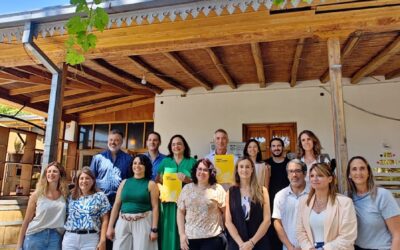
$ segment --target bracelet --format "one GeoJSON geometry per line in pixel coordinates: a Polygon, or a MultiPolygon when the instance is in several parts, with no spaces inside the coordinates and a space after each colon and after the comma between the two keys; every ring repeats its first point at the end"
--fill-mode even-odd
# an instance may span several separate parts
{"type": "Polygon", "coordinates": [[[253,247],[256,245],[254,243],[251,239],[249,240],[253,247]]]}

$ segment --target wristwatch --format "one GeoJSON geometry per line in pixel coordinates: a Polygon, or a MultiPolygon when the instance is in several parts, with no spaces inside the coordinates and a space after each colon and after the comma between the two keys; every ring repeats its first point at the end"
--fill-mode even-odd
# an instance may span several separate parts
{"type": "Polygon", "coordinates": [[[151,232],[156,233],[158,233],[158,228],[151,228],[151,232]]]}

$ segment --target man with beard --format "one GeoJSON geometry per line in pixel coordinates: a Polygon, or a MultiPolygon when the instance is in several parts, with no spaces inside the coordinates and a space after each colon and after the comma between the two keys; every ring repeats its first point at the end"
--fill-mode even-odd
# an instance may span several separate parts
{"type": "Polygon", "coordinates": [[[96,186],[102,191],[106,194],[111,205],[115,204],[114,203],[117,190],[122,180],[131,177],[131,167],[133,159],[130,155],[122,151],[121,148],[123,140],[123,135],[120,131],[115,129],[110,131],[108,137],[108,149],[94,156],[91,163],[90,168],[96,178],[96,186]]]}
{"type": "MultiPolygon", "coordinates": [[[[266,160],[266,163],[270,165],[271,177],[270,175],[269,189],[268,187],[269,192],[270,204],[271,211],[273,211],[274,201],[275,196],[277,192],[288,186],[290,182],[289,183],[288,176],[286,170],[286,166],[289,160],[284,154],[284,143],[282,139],[275,137],[270,140],[270,149],[272,156],[266,160]]],[[[271,245],[274,250],[282,249],[282,244],[277,235],[274,227],[269,227],[268,234],[270,239],[271,245]]]]}
{"type": "Polygon", "coordinates": [[[274,220],[274,226],[278,236],[283,244],[283,250],[301,250],[296,237],[296,225],[298,205],[300,198],[307,195],[310,192],[306,186],[305,178],[307,173],[307,165],[298,159],[293,159],[287,165],[287,175],[290,182],[290,185],[277,193],[274,200],[274,206],[272,216],[274,220]]]}
{"type": "Polygon", "coordinates": [[[146,145],[148,150],[149,151],[144,154],[145,155],[151,160],[152,164],[152,180],[155,180],[157,173],[158,167],[163,159],[167,156],[164,155],[159,152],[159,147],[161,144],[161,137],[159,133],[154,131],[149,133],[147,138],[146,145]]]}

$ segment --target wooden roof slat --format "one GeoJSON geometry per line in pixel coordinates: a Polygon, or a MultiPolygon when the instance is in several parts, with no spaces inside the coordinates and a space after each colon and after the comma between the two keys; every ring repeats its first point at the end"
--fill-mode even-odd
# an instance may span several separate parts
{"type": "MultiPolygon", "coordinates": [[[[341,52],[341,63],[343,66],[344,62],[344,58],[345,60],[352,52],[357,46],[361,38],[362,32],[355,32],[347,41],[343,48],[341,52]]],[[[329,81],[329,68],[327,68],[323,75],[320,78],[321,83],[325,83],[329,81]]]]}
{"type": "Polygon", "coordinates": [[[304,47],[305,39],[306,38],[301,38],[300,40],[299,38],[296,48],[295,55],[293,61],[291,72],[291,75],[290,86],[293,87],[296,85],[297,79],[298,70],[300,62],[301,55],[304,47]]]}
{"type": "Polygon", "coordinates": [[[16,95],[24,94],[29,93],[37,92],[46,90],[50,90],[51,86],[49,85],[38,85],[36,86],[25,87],[23,88],[11,89],[9,90],[9,94],[13,96],[16,95]]]}
{"type": "Polygon", "coordinates": [[[131,101],[135,99],[141,98],[144,96],[140,95],[132,95],[124,97],[123,97],[106,101],[88,105],[83,106],[75,108],[67,109],[65,111],[66,114],[69,114],[81,112],[94,109],[100,108],[106,106],[110,106],[112,105],[121,103],[131,101]]]}
{"type": "Polygon", "coordinates": [[[144,87],[157,94],[161,94],[163,90],[163,89],[160,88],[150,83],[142,84],[141,83],[141,79],[111,64],[105,60],[103,59],[94,59],[93,61],[95,62],[102,67],[105,68],[115,74],[126,79],[135,84],[139,86],[144,87]]]}
{"type": "Polygon", "coordinates": [[[398,0],[376,0],[374,1],[359,1],[347,3],[338,2],[338,3],[328,5],[316,6],[315,8],[317,13],[318,12],[339,11],[339,10],[344,11],[342,10],[357,9],[379,7],[386,5],[400,5],[398,0]]]}
{"type": "Polygon", "coordinates": [[[221,75],[222,75],[226,82],[232,89],[236,89],[237,88],[237,84],[233,82],[232,78],[228,72],[226,70],[221,62],[220,58],[218,58],[218,57],[212,48],[205,48],[205,50],[208,54],[213,62],[215,66],[221,75]]]}
{"type": "Polygon", "coordinates": [[[378,68],[383,64],[391,57],[400,51],[400,34],[394,41],[387,46],[369,62],[363,67],[356,72],[353,76],[350,83],[354,84],[358,83],[363,77],[371,73],[378,68]]]}
{"type": "Polygon", "coordinates": [[[96,100],[108,97],[119,95],[118,93],[98,93],[100,94],[91,95],[74,99],[68,100],[64,100],[63,102],[63,106],[67,106],[82,103],[94,100],[96,100]]]}
{"type": "MultiPolygon", "coordinates": [[[[48,101],[50,97],[50,94],[46,94],[44,95],[36,96],[31,98],[30,101],[31,103],[35,103],[39,102],[48,101]]],[[[71,96],[87,92],[87,90],[77,89],[73,89],[75,90],[65,90],[64,93],[64,97],[71,96]]]]}
{"type": "Polygon", "coordinates": [[[395,78],[400,77],[400,68],[395,70],[391,72],[389,72],[389,73],[385,75],[385,79],[387,80],[395,78]]]}
{"type": "Polygon", "coordinates": [[[200,85],[209,90],[213,89],[213,86],[209,83],[208,83],[199,76],[197,75],[196,77],[196,74],[192,68],[174,52],[169,52],[165,53],[162,53],[175,64],[182,70],[191,78],[200,85]]]}
{"type": "Polygon", "coordinates": [[[101,114],[123,110],[130,108],[133,108],[149,104],[153,104],[155,101],[155,99],[153,98],[145,98],[147,99],[135,100],[133,101],[128,103],[116,105],[115,106],[103,108],[98,110],[81,113],[79,114],[79,118],[85,118],[90,117],[101,114]]]}
{"type": "Polygon", "coordinates": [[[121,90],[122,93],[128,94],[132,94],[133,89],[129,86],[128,86],[124,83],[119,81],[104,74],[94,70],[86,66],[82,65],[80,65],[78,69],[78,67],[74,67],[79,70],[80,70],[84,73],[90,75],[95,78],[100,79],[104,81],[108,84],[117,88],[121,90]]]}
{"type": "Polygon", "coordinates": [[[141,70],[142,70],[151,74],[153,74],[153,76],[161,81],[166,84],[172,87],[180,90],[185,93],[189,90],[185,87],[174,80],[168,77],[163,76],[163,73],[160,72],[136,56],[129,56],[135,66],[141,70]]]}
{"type": "Polygon", "coordinates": [[[265,88],[266,86],[266,82],[265,73],[262,55],[261,51],[260,44],[256,42],[252,42],[251,45],[252,55],[255,63],[257,74],[258,80],[261,88],[265,88]]]}
{"type": "Polygon", "coordinates": [[[8,80],[23,82],[32,83],[46,84],[50,86],[51,82],[49,79],[46,79],[20,71],[13,69],[9,68],[7,69],[2,69],[4,72],[1,72],[0,70],[0,78],[8,80]],[[6,72],[7,70],[7,73],[4,73],[6,72]]]}

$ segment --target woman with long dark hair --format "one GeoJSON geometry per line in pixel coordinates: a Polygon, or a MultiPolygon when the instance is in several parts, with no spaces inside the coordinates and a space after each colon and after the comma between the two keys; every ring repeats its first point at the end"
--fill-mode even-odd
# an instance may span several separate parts
{"type": "Polygon", "coordinates": [[[64,168],[58,162],[51,162],[43,171],[37,184],[35,192],[30,197],[18,240],[17,249],[36,250],[50,249],[53,250],[61,249],[62,235],[64,231],[64,225],[66,214],[66,198],[68,194],[68,190],[65,178],[66,176],[64,168]]]}
{"type": "MultiPolygon", "coordinates": [[[[194,158],[190,157],[190,149],[188,144],[182,135],[173,135],[170,140],[168,146],[169,155],[162,161],[158,169],[158,177],[155,179],[162,183],[163,181],[163,175],[166,173],[171,173],[176,174],[182,185],[192,182],[191,175],[191,171],[196,162],[194,158]]],[[[167,202],[161,201],[160,222],[160,236],[159,243],[162,250],[180,250],[180,242],[177,225],[177,206],[176,202],[167,202]]]]}
{"type": "Polygon", "coordinates": [[[374,180],[373,172],[367,160],[361,156],[355,156],[350,159],[348,163],[346,172],[347,180],[347,195],[353,200],[357,215],[358,235],[356,241],[356,249],[361,249],[400,250],[400,209],[391,192],[381,187],[376,187],[374,180]]]}
{"type": "Polygon", "coordinates": [[[107,196],[96,188],[96,179],[89,167],[83,167],[82,170],[78,171],[75,181],[75,186],[68,199],[67,214],[67,219],[65,225],[66,232],[63,239],[62,248],[65,250],[93,249],[105,250],[106,244],[106,232],[108,223],[109,215],[108,213],[111,208],[107,196]]]}
{"type": "Polygon", "coordinates": [[[256,175],[259,185],[263,186],[267,188],[268,188],[271,174],[270,171],[270,166],[263,161],[262,159],[262,155],[261,148],[259,142],[255,139],[251,139],[246,142],[243,152],[243,155],[250,158],[253,162],[255,166],[255,169],[256,175]]]}
{"type": "Polygon", "coordinates": [[[228,238],[228,250],[257,249],[261,250],[270,249],[270,244],[266,234],[267,230],[271,223],[271,217],[268,192],[266,188],[258,184],[255,172],[255,167],[253,162],[249,157],[244,157],[238,160],[235,169],[235,185],[229,188],[226,198],[226,209],[225,224],[229,233],[228,238]]]}
{"type": "Polygon", "coordinates": [[[350,250],[354,249],[354,244],[357,234],[357,222],[354,207],[352,201],[348,197],[338,194],[336,188],[334,171],[329,164],[323,163],[314,163],[310,170],[310,176],[311,188],[308,197],[303,197],[306,199],[301,199],[299,203],[296,232],[298,241],[302,249],[313,250],[317,249],[332,250],[350,250]]]}

